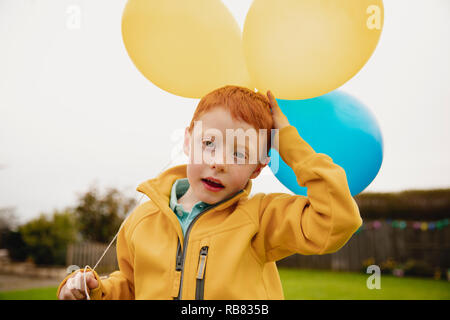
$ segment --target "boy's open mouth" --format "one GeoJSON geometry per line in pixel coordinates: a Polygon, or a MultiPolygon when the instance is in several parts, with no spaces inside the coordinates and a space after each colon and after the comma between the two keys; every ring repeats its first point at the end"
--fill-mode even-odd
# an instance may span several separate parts
{"type": "Polygon", "coordinates": [[[220,183],[215,181],[213,181],[207,178],[203,178],[205,179],[201,179],[204,183],[213,188],[219,188],[221,189],[225,187],[220,183]]]}

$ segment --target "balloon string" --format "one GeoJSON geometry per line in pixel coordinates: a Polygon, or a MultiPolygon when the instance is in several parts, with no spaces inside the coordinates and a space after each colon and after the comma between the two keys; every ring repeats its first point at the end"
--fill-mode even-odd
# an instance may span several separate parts
{"type": "Polygon", "coordinates": [[[90,268],[87,264],[84,269],[83,275],[84,281],[84,289],[86,297],[87,300],[91,300],[90,297],[89,293],[87,289],[87,283],[86,276],[87,268],[90,268]]]}
{"type": "MultiPolygon", "coordinates": [[[[109,249],[116,239],[125,222],[128,215],[127,216],[121,225],[117,232],[113,238],[110,242],[106,249],[104,251],[100,258],[99,258],[97,262],[92,270],[95,270],[98,265],[105,255],[106,253],[109,249]]],[[[141,196],[141,197],[136,205],[133,209],[132,211],[139,205],[144,195],[143,193],[141,196]]]]}
{"type": "MultiPolygon", "coordinates": [[[[125,222],[129,215],[128,213],[115,235],[106,248],[103,252],[99,259],[97,261],[93,268],[92,268],[88,265],[85,266],[83,274],[84,282],[84,289],[87,301],[88,300],[90,300],[90,296],[87,289],[87,282],[86,277],[87,269],[89,268],[93,271],[95,270],[110,248],[116,239],[125,222]]],[[[142,194],[138,202],[130,212],[134,211],[135,208],[139,205],[141,201],[144,196],[144,194],[142,194]]]]}

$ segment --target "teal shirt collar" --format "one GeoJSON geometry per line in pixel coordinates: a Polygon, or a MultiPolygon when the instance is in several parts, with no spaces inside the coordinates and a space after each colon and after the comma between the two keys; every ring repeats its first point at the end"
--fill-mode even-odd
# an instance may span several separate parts
{"type": "Polygon", "coordinates": [[[216,205],[217,204],[208,204],[204,202],[200,201],[195,204],[190,212],[185,211],[182,205],[178,203],[178,199],[179,199],[186,193],[190,186],[188,178],[183,178],[175,181],[175,182],[172,186],[170,199],[169,204],[170,208],[174,211],[180,223],[184,235],[188,227],[198,214],[216,205]]]}
{"type": "Polygon", "coordinates": [[[178,199],[187,191],[189,187],[189,183],[187,178],[183,179],[180,179],[176,180],[172,187],[171,191],[170,202],[170,208],[173,210],[178,204],[178,199]]]}
{"type": "Polygon", "coordinates": [[[179,221],[184,235],[189,225],[196,216],[207,209],[214,206],[200,201],[195,204],[190,212],[185,211],[182,205],[178,203],[178,199],[180,199],[188,190],[190,185],[187,178],[185,178],[176,180],[172,187],[169,205],[170,207],[175,213],[179,221]]]}
{"type": "MultiPolygon", "coordinates": [[[[181,204],[178,203],[178,199],[179,199],[186,193],[189,188],[190,185],[187,177],[182,179],[180,179],[176,180],[172,187],[171,191],[170,202],[170,208],[175,212],[174,208],[180,207],[184,210],[184,209],[181,204]]],[[[200,201],[195,204],[193,208],[197,206],[203,209],[205,209],[213,205],[211,205],[200,201]]]]}

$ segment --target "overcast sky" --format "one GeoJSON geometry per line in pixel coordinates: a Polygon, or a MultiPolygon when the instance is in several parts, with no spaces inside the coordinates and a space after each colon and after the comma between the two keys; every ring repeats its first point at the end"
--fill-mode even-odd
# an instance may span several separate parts
{"type": "MultiPolygon", "coordinates": [[[[0,207],[14,207],[22,222],[41,214],[76,204],[77,195],[86,192],[92,184],[103,190],[107,187],[115,187],[132,197],[140,198],[135,189],[139,183],[153,177],[174,158],[172,165],[186,162],[184,156],[174,157],[180,145],[184,128],[189,122],[199,100],[179,97],[159,89],[139,73],[127,55],[121,36],[121,16],[126,0],[0,0],[0,207]],[[81,18],[79,28],[68,28],[68,15],[79,9],[81,18]]],[[[340,89],[356,97],[370,108],[379,122],[384,140],[384,158],[380,173],[366,190],[376,192],[450,187],[450,41],[450,0],[385,0],[385,23],[378,47],[364,68],[340,89]]],[[[291,192],[278,182],[268,168],[254,182],[253,192],[291,192]]],[[[251,0],[224,0],[242,28],[251,0]]]]}

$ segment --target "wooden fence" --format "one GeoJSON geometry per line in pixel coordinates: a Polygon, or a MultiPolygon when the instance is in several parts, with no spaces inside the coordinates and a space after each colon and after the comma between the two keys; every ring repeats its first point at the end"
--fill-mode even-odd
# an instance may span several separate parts
{"type": "MultiPolygon", "coordinates": [[[[425,263],[434,269],[440,268],[444,273],[450,266],[450,225],[444,228],[424,231],[420,229],[408,228],[394,228],[384,221],[380,221],[379,227],[375,229],[365,229],[353,235],[344,247],[335,253],[322,255],[293,255],[276,263],[280,266],[315,269],[323,269],[345,271],[360,271],[364,269],[364,264],[375,264],[381,266],[390,259],[400,263],[404,263],[411,259],[425,263]]],[[[86,265],[93,267],[106,248],[105,244],[86,243],[69,246],[67,254],[67,265],[76,265],[82,267],[86,265]]],[[[97,268],[98,273],[108,273],[118,269],[116,254],[116,248],[113,244],[97,268]]]]}
{"type": "MultiPolygon", "coordinates": [[[[98,260],[101,256],[106,248],[107,248],[107,244],[87,242],[86,243],[74,244],[68,246],[66,261],[68,267],[69,266],[74,265],[83,268],[87,265],[94,267],[98,260]]],[[[95,270],[100,274],[104,274],[109,273],[113,271],[118,270],[118,265],[116,253],[116,246],[113,244],[109,249],[95,270]]]]}
{"type": "Polygon", "coordinates": [[[439,269],[445,272],[450,266],[450,227],[446,227],[441,229],[425,230],[410,228],[395,228],[384,221],[380,221],[378,228],[369,229],[365,229],[353,235],[351,239],[337,252],[330,254],[309,256],[297,254],[286,258],[276,263],[281,266],[316,269],[324,269],[346,271],[360,271],[364,269],[366,264],[375,264],[381,267],[389,260],[399,263],[405,263],[409,260],[418,261],[427,265],[432,269],[439,269]]]}

